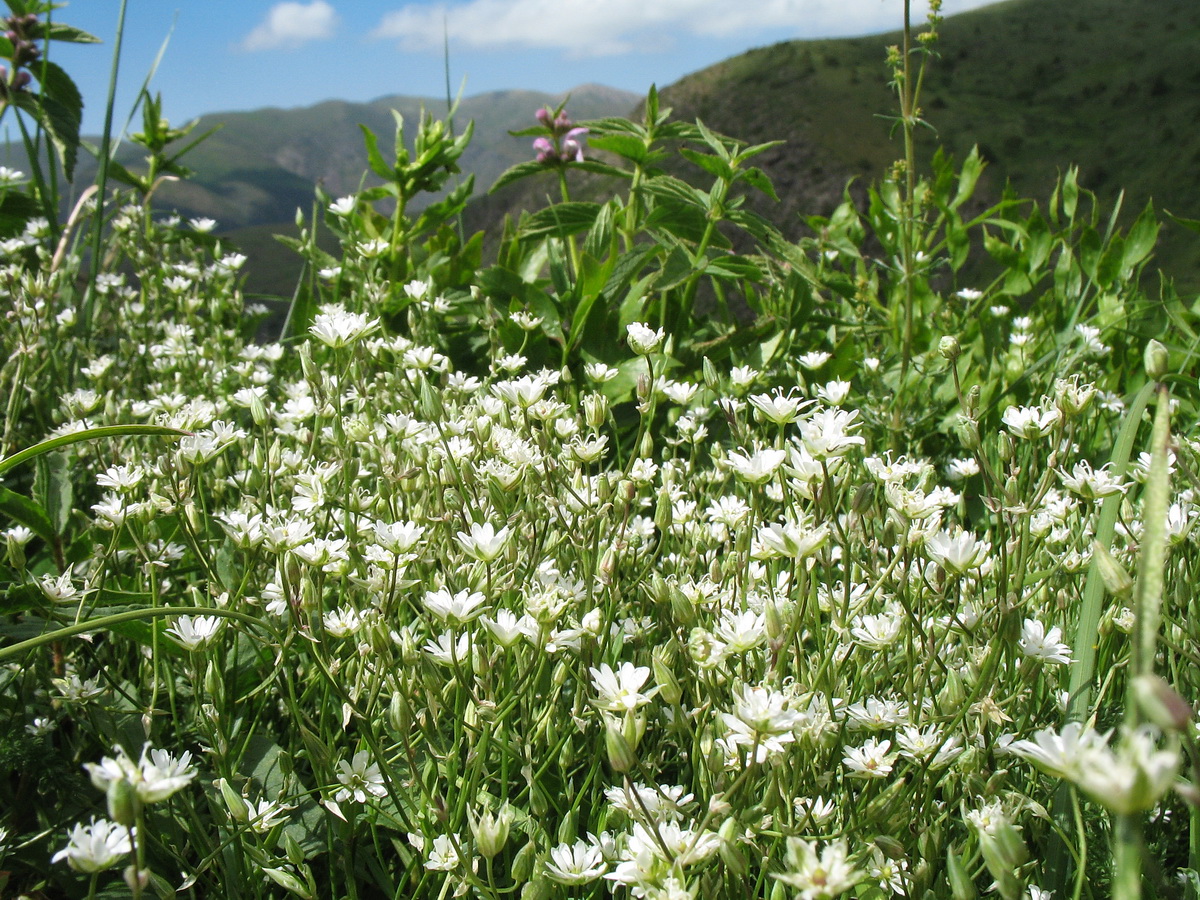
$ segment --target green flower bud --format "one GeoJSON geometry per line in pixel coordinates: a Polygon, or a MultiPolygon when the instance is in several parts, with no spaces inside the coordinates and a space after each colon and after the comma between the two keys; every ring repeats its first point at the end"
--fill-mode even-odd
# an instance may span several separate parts
{"type": "Polygon", "coordinates": [[[121,777],[110,782],[107,788],[107,804],[110,818],[118,824],[130,827],[135,825],[140,804],[135,787],[127,778],[121,777]]]}
{"type": "Polygon", "coordinates": [[[1152,674],[1142,674],[1135,677],[1133,684],[1134,694],[1139,708],[1148,720],[1166,732],[1172,731],[1185,732],[1194,718],[1194,710],[1162,677],[1152,674]]]}
{"type": "Polygon", "coordinates": [[[938,351],[942,357],[948,361],[953,362],[961,355],[961,347],[957,338],[952,335],[945,335],[939,340],[938,351]]]}
{"type": "Polygon", "coordinates": [[[1159,340],[1151,339],[1146,346],[1144,352],[1144,365],[1147,376],[1155,380],[1160,380],[1167,373],[1169,366],[1169,351],[1159,340]]]}
{"type": "Polygon", "coordinates": [[[610,766],[614,772],[621,774],[628,772],[636,765],[636,754],[624,734],[620,720],[606,718],[605,725],[605,749],[610,766]]]}
{"type": "Polygon", "coordinates": [[[231,786],[225,778],[220,778],[216,783],[223,800],[232,819],[237,822],[242,823],[248,822],[250,817],[249,808],[242,796],[231,786]]]}
{"type": "Polygon", "coordinates": [[[537,849],[535,841],[531,838],[515,855],[511,868],[511,877],[515,883],[523,883],[528,882],[533,872],[537,854],[537,849]]]}

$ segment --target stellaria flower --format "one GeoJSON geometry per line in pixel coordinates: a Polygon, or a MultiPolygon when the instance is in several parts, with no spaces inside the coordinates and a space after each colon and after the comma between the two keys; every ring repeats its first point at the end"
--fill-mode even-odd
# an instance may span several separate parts
{"type": "Polygon", "coordinates": [[[65,859],[70,867],[76,871],[88,874],[99,872],[111,867],[132,851],[132,831],[127,827],[105,819],[94,820],[88,825],[76,824],[69,833],[67,846],[53,855],[50,861],[55,862],[65,859]]]}

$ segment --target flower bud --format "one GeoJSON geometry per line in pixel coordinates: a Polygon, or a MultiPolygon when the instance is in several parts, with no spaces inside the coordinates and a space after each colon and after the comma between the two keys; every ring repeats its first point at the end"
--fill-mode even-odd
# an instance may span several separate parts
{"type": "Polygon", "coordinates": [[[537,854],[537,847],[534,840],[531,838],[515,855],[511,868],[511,877],[515,883],[520,884],[527,882],[532,875],[537,854]]]}
{"type": "Polygon", "coordinates": [[[280,867],[263,867],[261,871],[271,880],[288,891],[306,900],[311,900],[312,894],[304,883],[293,874],[280,867]]]}
{"type": "Polygon", "coordinates": [[[622,774],[631,770],[636,764],[636,756],[633,749],[623,733],[621,720],[606,717],[605,724],[605,749],[610,766],[614,772],[622,774]]]}
{"type": "Polygon", "coordinates": [[[1169,683],[1159,676],[1152,674],[1142,674],[1135,677],[1133,684],[1134,693],[1138,706],[1146,718],[1165,732],[1174,731],[1185,732],[1194,717],[1194,711],[1169,683]]]}
{"type": "Polygon", "coordinates": [[[1093,544],[1093,552],[1092,557],[1096,564],[1103,582],[1107,590],[1117,598],[1126,598],[1131,595],[1133,587],[1133,580],[1121,563],[1114,558],[1107,547],[1096,540],[1093,544]]]}
{"type": "Polygon", "coordinates": [[[110,817],[116,823],[129,827],[135,824],[140,803],[134,785],[125,777],[121,777],[110,782],[107,788],[107,804],[110,817]]]}
{"type": "Polygon", "coordinates": [[[945,335],[939,341],[938,350],[941,356],[948,361],[953,362],[961,355],[961,347],[957,338],[952,335],[945,335]]]}
{"type": "Polygon", "coordinates": [[[583,398],[582,404],[585,422],[592,430],[599,429],[607,420],[609,409],[609,404],[606,396],[599,393],[590,393],[583,398]]]}
{"type": "Polygon", "coordinates": [[[496,814],[487,809],[471,827],[475,838],[478,851],[486,859],[492,859],[502,850],[508,838],[513,815],[506,802],[496,814]]]}
{"type": "Polygon", "coordinates": [[[1159,380],[1167,373],[1169,366],[1169,351],[1159,340],[1151,339],[1146,346],[1144,352],[1144,365],[1147,376],[1152,379],[1159,380]]]}
{"type": "Polygon", "coordinates": [[[223,800],[232,819],[237,822],[242,823],[248,822],[250,817],[249,808],[244,799],[228,782],[225,778],[220,778],[216,783],[223,800]]]}
{"type": "Polygon", "coordinates": [[[659,689],[659,695],[671,706],[679,705],[682,695],[681,685],[670,667],[669,654],[665,645],[659,645],[652,651],[652,666],[656,684],[659,689]]]}

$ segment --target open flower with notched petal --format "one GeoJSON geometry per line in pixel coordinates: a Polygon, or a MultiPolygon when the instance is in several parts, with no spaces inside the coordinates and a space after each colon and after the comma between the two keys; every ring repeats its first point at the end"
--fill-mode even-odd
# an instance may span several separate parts
{"type": "Polygon", "coordinates": [[[1062,633],[1058,626],[1053,626],[1047,631],[1044,624],[1038,620],[1026,618],[1023,623],[1021,636],[1017,644],[1024,655],[1039,661],[1065,665],[1071,662],[1071,648],[1060,640],[1062,633]]]}
{"type": "Polygon", "coordinates": [[[990,542],[979,540],[969,532],[957,528],[952,531],[940,530],[929,537],[925,544],[926,554],[949,574],[961,575],[980,568],[987,562],[991,547],[990,542]]]}
{"type": "Polygon", "coordinates": [[[568,885],[586,884],[604,875],[607,870],[607,864],[599,847],[595,844],[586,842],[580,839],[571,844],[560,844],[550,849],[550,861],[543,863],[546,876],[558,883],[568,885]]]}
{"type": "Polygon", "coordinates": [[[837,840],[827,844],[818,852],[817,842],[789,836],[787,840],[787,871],[772,875],[778,880],[799,890],[797,896],[803,900],[823,900],[837,896],[852,889],[865,875],[850,863],[848,849],[844,840],[837,840]]]}
{"type": "Polygon", "coordinates": [[[99,789],[107,792],[115,781],[127,781],[133,788],[139,800],[144,803],[153,803],[166,799],[187,785],[198,774],[191,764],[191,754],[186,750],[178,759],[164,749],[150,749],[147,744],[137,762],[131,759],[122,747],[116,747],[116,757],[104,757],[99,764],[91,763],[84,764],[94,785],[99,789]]]}
{"type": "Polygon", "coordinates": [[[498,532],[490,522],[485,524],[472,523],[468,532],[460,532],[456,533],[456,539],[469,556],[475,559],[486,563],[495,560],[503,551],[511,530],[505,525],[498,532]]]}
{"type": "Polygon", "coordinates": [[[339,761],[337,779],[343,786],[335,795],[336,802],[341,803],[352,798],[359,803],[366,802],[368,795],[380,798],[386,796],[387,792],[379,765],[371,761],[369,751],[362,750],[357,752],[350,761],[343,759],[339,761]]]}
{"type": "Polygon", "coordinates": [[[219,632],[223,624],[223,618],[216,616],[197,616],[181,615],[176,617],[172,626],[167,629],[167,633],[183,648],[194,651],[201,649],[211,642],[219,632]]]}
{"type": "Polygon", "coordinates": [[[1075,464],[1070,474],[1062,469],[1057,470],[1061,482],[1066,488],[1084,499],[1091,500],[1099,499],[1119,493],[1125,493],[1128,489],[1128,484],[1123,482],[1109,471],[1107,466],[1094,470],[1090,463],[1084,459],[1075,464]]]}
{"type": "Polygon", "coordinates": [[[309,330],[312,335],[331,348],[340,348],[350,345],[375,332],[382,325],[379,319],[371,319],[364,313],[356,313],[348,311],[341,304],[331,304],[323,307],[315,317],[309,330]]]}
{"type": "Polygon", "coordinates": [[[94,820],[88,825],[76,824],[69,833],[67,846],[53,855],[50,862],[56,862],[65,859],[70,867],[76,871],[88,874],[96,873],[111,867],[132,851],[132,834],[130,828],[105,819],[94,820]]]}
{"type": "Polygon", "coordinates": [[[1036,407],[1028,407],[1008,406],[1002,417],[1003,423],[1013,436],[1030,440],[1049,434],[1050,430],[1062,419],[1062,413],[1058,408],[1043,409],[1036,407]]]}
{"type": "Polygon", "coordinates": [[[770,480],[786,458],[786,451],[772,448],[760,448],[749,454],[734,451],[727,454],[725,464],[743,480],[751,484],[762,484],[770,480]]]}
{"type": "Polygon", "coordinates": [[[437,591],[427,592],[423,599],[424,606],[442,620],[460,624],[470,621],[481,614],[487,601],[485,596],[479,592],[469,592],[466,588],[452,595],[448,589],[442,588],[437,591]]]}
{"type": "Polygon", "coordinates": [[[606,662],[598,668],[589,668],[597,695],[597,705],[600,709],[613,712],[623,712],[635,710],[649,703],[658,689],[657,686],[644,694],[641,689],[650,676],[652,670],[648,667],[640,667],[628,662],[623,662],[616,671],[606,662]]]}

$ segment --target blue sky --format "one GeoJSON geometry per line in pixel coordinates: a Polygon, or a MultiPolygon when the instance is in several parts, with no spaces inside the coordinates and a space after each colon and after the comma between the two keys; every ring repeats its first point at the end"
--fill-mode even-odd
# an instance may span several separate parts
{"type": "MultiPolygon", "coordinates": [[[[451,84],[456,93],[464,81],[467,95],[510,87],[560,92],[590,81],[642,93],[654,82],[661,86],[749,48],[796,38],[858,35],[895,29],[902,19],[901,0],[281,0],[128,0],[116,111],[122,125],[162,45],[168,44],[151,86],[163,95],[165,115],[178,125],[207,112],[310,105],[330,98],[363,101],[391,94],[441,97],[445,92],[443,42],[448,34],[451,84]]],[[[104,45],[56,46],[54,58],[73,75],[85,98],[84,132],[95,135],[101,128],[119,6],[118,0],[74,0],[56,13],[57,20],[92,31],[104,45]]],[[[944,14],[986,5],[995,0],[944,0],[944,14]]],[[[913,4],[923,18],[922,0],[913,4]]]]}

